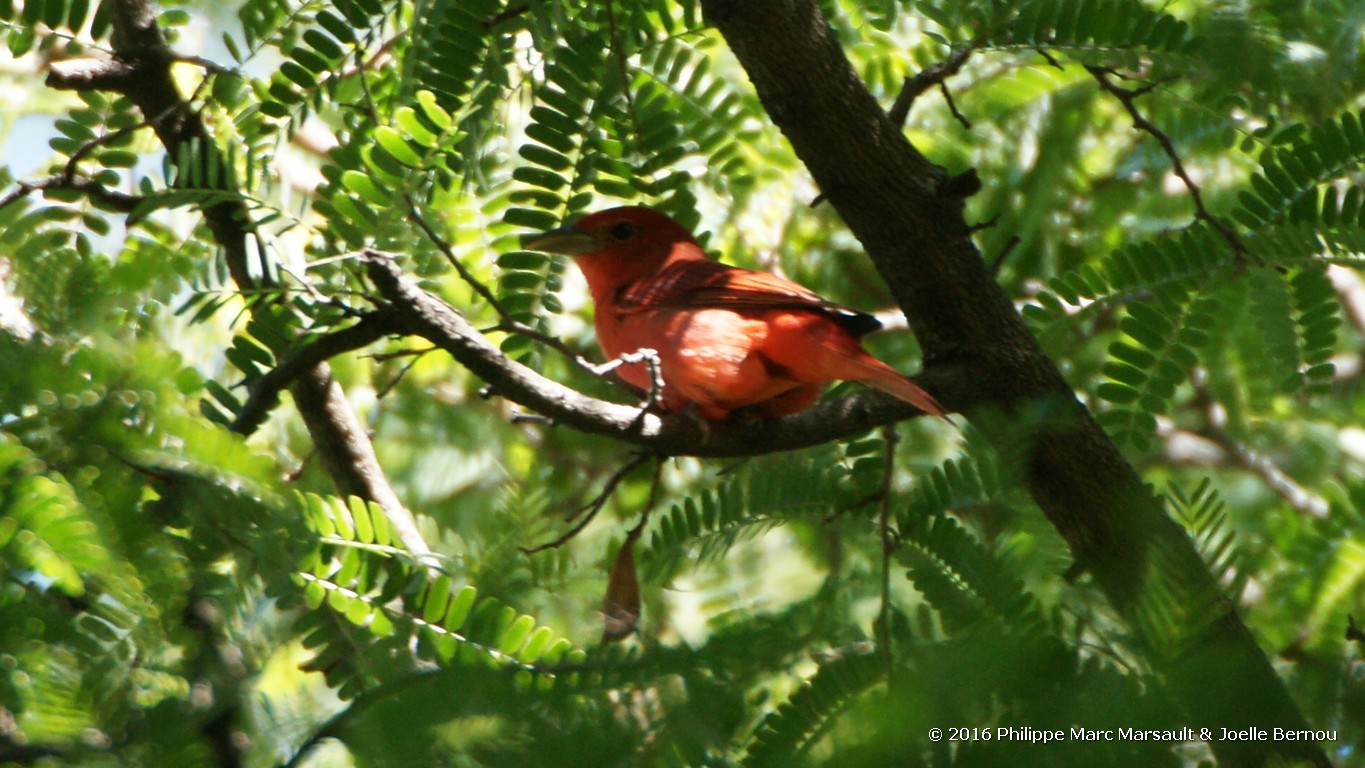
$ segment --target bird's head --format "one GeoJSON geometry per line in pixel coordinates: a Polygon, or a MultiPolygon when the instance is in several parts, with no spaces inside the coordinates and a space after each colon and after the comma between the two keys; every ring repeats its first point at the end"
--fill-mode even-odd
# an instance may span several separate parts
{"type": "Polygon", "coordinates": [[[620,287],[656,272],[672,261],[679,259],[706,258],[690,232],[667,215],[646,206],[613,208],[588,215],[569,225],[522,239],[525,249],[565,254],[573,257],[583,272],[594,295],[613,292],[620,287]]]}

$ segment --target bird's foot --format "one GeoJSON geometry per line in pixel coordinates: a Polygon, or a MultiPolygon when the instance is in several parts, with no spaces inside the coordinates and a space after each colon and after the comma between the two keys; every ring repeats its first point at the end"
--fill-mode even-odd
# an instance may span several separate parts
{"type": "Polygon", "coordinates": [[[645,363],[650,374],[651,387],[647,393],[646,403],[666,410],[663,398],[664,382],[662,372],[662,364],[660,354],[653,348],[642,348],[632,352],[623,354],[608,362],[594,366],[588,366],[589,370],[599,376],[605,376],[624,365],[629,365],[645,363]]]}

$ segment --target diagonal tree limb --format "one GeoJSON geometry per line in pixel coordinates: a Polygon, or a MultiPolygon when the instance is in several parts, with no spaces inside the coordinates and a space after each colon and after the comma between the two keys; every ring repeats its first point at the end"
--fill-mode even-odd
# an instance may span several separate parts
{"type": "MultiPolygon", "coordinates": [[[[213,138],[197,110],[181,96],[170,69],[178,59],[157,22],[158,9],[151,0],[111,0],[108,4],[115,57],[109,60],[85,59],[54,63],[46,81],[51,88],[70,90],[107,90],[125,95],[137,106],[170,156],[177,157],[184,148],[200,147],[206,163],[219,161],[209,155],[215,152],[213,138]]],[[[365,429],[359,422],[326,363],[321,361],[292,384],[293,398],[327,470],[340,491],[379,503],[405,546],[418,555],[430,552],[418,529],[413,515],[400,503],[384,475],[365,429]]],[[[269,287],[267,278],[258,279],[251,273],[248,243],[252,233],[248,211],[240,198],[226,196],[203,209],[206,226],[224,252],[229,273],[240,291],[269,287]]]]}
{"type": "MultiPolygon", "coordinates": [[[[934,391],[946,406],[969,415],[1021,475],[1026,488],[1070,546],[1074,555],[1147,648],[1148,658],[1188,716],[1217,727],[1306,728],[1306,723],[1260,648],[1201,561],[1187,535],[1165,513],[1160,502],[1074,394],[990,274],[970,238],[961,197],[944,189],[949,175],[913,148],[862,84],[815,0],[702,0],[703,16],[719,31],[751,79],[763,105],[886,280],[921,343],[929,372],[949,362],[968,372],[974,388],[934,391]]],[[[1262,765],[1281,757],[1327,767],[1330,763],[1320,746],[1310,742],[1262,742],[1215,740],[1210,748],[1227,765],[1262,765]]]]}

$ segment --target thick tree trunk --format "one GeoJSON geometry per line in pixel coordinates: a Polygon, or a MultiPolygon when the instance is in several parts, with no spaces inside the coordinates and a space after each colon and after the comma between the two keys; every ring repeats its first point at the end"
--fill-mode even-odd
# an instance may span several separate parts
{"type": "MultiPolygon", "coordinates": [[[[1307,726],[1268,661],[1195,552],[1192,543],[1076,397],[1056,366],[1048,359],[986,267],[971,240],[960,197],[953,193],[946,173],[914,149],[857,77],[814,0],[703,0],[705,18],[719,30],[748,73],[768,113],[790,141],[826,197],[857,236],[903,307],[924,351],[927,386],[938,380],[955,383],[932,394],[985,429],[1085,568],[1147,646],[1150,658],[1194,727],[1222,728],[1301,728],[1307,726]]],[[[1225,765],[1264,765],[1274,754],[1331,765],[1315,743],[1214,740],[1210,744],[1225,765]]]]}

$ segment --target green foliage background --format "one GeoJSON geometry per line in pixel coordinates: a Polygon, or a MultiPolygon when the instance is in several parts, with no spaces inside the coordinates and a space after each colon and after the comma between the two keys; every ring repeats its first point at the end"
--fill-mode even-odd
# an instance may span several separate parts
{"type": "MultiPolygon", "coordinates": [[[[247,438],[227,431],[254,383],[305,342],[347,324],[368,301],[351,253],[384,248],[483,328],[510,319],[595,352],[582,283],[564,260],[517,249],[518,237],[616,203],[647,203],[673,214],[733,263],[779,269],[833,299],[871,310],[891,308],[876,275],[784,143],[696,2],[577,3],[482,0],[254,0],[160,8],[177,52],[205,57],[175,65],[181,91],[200,112],[214,141],[167,156],[124,96],[46,91],[35,78],[51,61],[109,51],[109,8],[80,0],[0,2],[7,158],[0,255],[8,271],[0,309],[0,763],[28,765],[1019,765],[1180,765],[1208,758],[1200,743],[929,741],[929,728],[1177,728],[1200,723],[1173,708],[1124,627],[1084,578],[1069,580],[1067,548],[1015,482],[1021,468],[966,429],[918,420],[880,434],[741,463],[669,459],[637,553],[645,605],[639,634],[621,645],[601,645],[600,605],[615,552],[651,501],[650,472],[632,473],[590,527],[566,546],[527,556],[521,549],[554,538],[632,455],[624,445],[525,420],[449,359],[401,338],[332,361],[399,495],[418,515],[434,557],[408,554],[377,507],[337,496],[288,402],[247,438]],[[252,235],[253,268],[278,288],[240,294],[198,212],[226,200],[241,206],[252,235]],[[15,149],[50,125],[50,158],[39,163],[15,149]],[[448,258],[490,287],[506,317],[470,289],[448,258]]],[[[1365,617],[1365,287],[1358,269],[1365,250],[1365,7],[1353,0],[1141,3],[1136,0],[834,2],[821,4],[862,77],[889,108],[906,78],[970,45],[966,67],[915,102],[905,130],[919,149],[954,172],[975,168],[985,188],[968,202],[981,250],[1069,380],[1194,536],[1314,727],[1336,731],[1328,752],[1343,765],[1365,765],[1365,652],[1347,617],[1365,617]],[[1155,135],[1141,130],[1098,78],[1140,93],[1132,102],[1169,142],[1203,196],[1204,216],[1155,135]]],[[[494,333],[505,352],[576,388],[625,403],[631,397],[527,335],[494,333]]],[[[907,372],[916,366],[913,338],[895,330],[870,341],[879,355],[907,372]]]]}

